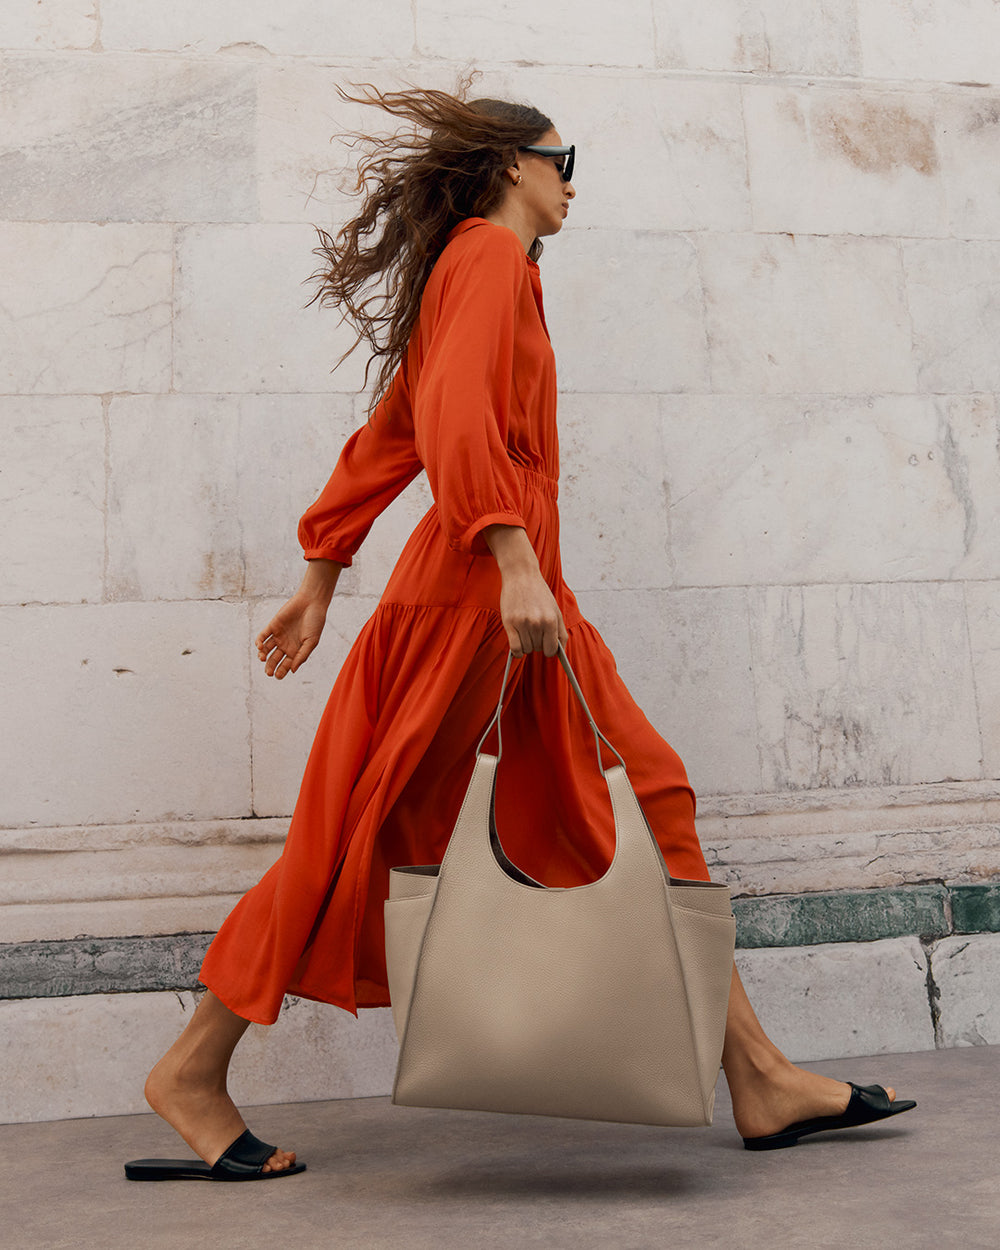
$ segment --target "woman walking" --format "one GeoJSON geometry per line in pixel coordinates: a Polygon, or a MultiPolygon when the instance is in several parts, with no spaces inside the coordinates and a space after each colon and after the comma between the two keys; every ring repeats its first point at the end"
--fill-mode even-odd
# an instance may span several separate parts
{"type": "MultiPolygon", "coordinates": [[[[599,725],[626,761],[628,775],[674,878],[709,879],[694,827],[694,798],[681,762],[630,698],[599,635],[584,619],[560,572],[555,364],[544,317],[538,263],[542,239],[559,233],[576,193],[571,181],[575,154],[544,115],[529,106],[415,90],[384,94],[371,89],[364,99],[419,128],[405,140],[376,140],[358,181],[365,194],[360,214],[334,239],[322,232],[320,301],[343,309],[380,363],[371,418],[347,443],[327,487],[301,520],[299,534],[308,564],[301,586],[256,640],[267,674],[280,680],[299,669],[318,643],[337,581],[381,511],[424,469],[435,502],[409,539],[374,616],[362,630],[337,679],[312,748],[282,857],[230,914],[208,952],[200,975],[207,991],[186,1030],[149,1075],[146,1098],[205,1162],[142,1161],[126,1166],[132,1178],[265,1179],[302,1171],[293,1153],[253,1139],[225,1088],[229,1060],[249,1021],[273,1023],[286,992],[355,1010],[387,1005],[383,913],[391,866],[440,862],[471,774],[477,742],[492,715],[509,649],[519,658],[505,715],[505,755],[496,800],[498,830],[513,863],[546,885],[575,886],[602,875],[614,851],[614,823],[586,724],[552,655],[564,643],[599,725]]],[[[807,1133],[880,1119],[916,1104],[893,1102],[894,1091],[842,1083],[794,1067],[765,1036],[734,969],[723,1059],[738,1129],[750,1149],[789,1145],[807,1133]]]]}

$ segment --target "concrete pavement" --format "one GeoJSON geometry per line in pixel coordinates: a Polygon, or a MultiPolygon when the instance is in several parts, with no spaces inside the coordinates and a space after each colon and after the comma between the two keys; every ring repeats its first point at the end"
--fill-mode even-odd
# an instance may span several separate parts
{"type": "Polygon", "coordinates": [[[246,1114],[257,1135],[297,1150],[310,1169],[302,1176],[241,1185],[127,1182],[121,1164],[130,1157],[187,1154],[170,1129],[151,1115],[1,1126],[3,1243],[10,1250],[86,1250],[278,1247],[336,1247],[340,1250],[516,1250],[525,1247],[565,1250],[718,1247],[741,1250],[958,1247],[995,1250],[1000,1243],[1000,1189],[997,1103],[1000,1096],[1000,1048],[986,1046],[810,1064],[835,1077],[894,1084],[900,1097],[916,1097],[918,1109],[885,1124],[808,1139],[792,1150],[756,1154],[744,1151],[732,1125],[725,1082],[721,1079],[715,1125],[710,1129],[669,1130],[538,1118],[394,1108],[385,1097],[264,1107],[246,1114]]]}

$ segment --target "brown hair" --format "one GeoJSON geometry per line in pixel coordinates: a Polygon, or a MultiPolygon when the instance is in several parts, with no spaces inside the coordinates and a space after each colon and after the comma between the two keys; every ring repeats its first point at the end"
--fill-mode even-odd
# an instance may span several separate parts
{"type": "MultiPolygon", "coordinates": [[[[338,365],[364,341],[371,352],[365,371],[365,385],[374,359],[382,358],[369,411],[388,390],[417,319],[423,288],[452,228],[467,217],[487,215],[503,201],[504,170],[516,162],[518,147],[536,142],[553,124],[543,113],[529,106],[491,99],[465,100],[471,77],[459,84],[459,94],[413,88],[396,92],[382,92],[370,84],[362,84],[356,96],[337,88],[345,101],[374,105],[413,124],[414,130],[383,138],[357,134],[351,138],[365,149],[354,190],[364,197],[360,212],[334,236],[317,226],[321,245],[314,252],[324,263],[310,277],[319,287],[309,303],[337,306],[358,335],[338,365]]],[[[528,254],[534,261],[542,252],[542,243],[536,238],[528,254]]]]}

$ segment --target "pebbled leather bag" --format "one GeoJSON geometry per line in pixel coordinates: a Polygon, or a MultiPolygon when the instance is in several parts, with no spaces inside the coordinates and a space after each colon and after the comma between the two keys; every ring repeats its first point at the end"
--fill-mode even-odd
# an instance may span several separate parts
{"type": "Polygon", "coordinates": [[[496,713],[477,749],[475,768],[442,865],[394,868],[390,873],[390,896],[385,905],[386,949],[390,995],[400,1047],[392,1099],[398,1105],[497,1111],[672,1126],[711,1125],[732,971],[735,930],[728,887],[713,882],[672,880],[616,751],[599,733],[562,647],[558,657],[594,731],[598,765],[607,783],[614,812],[617,846],[612,862],[601,879],[578,887],[547,888],[520,871],[502,851],[494,821],[494,786],[502,751],[500,720],[512,656],[508,660],[496,713]],[[483,743],[496,724],[497,755],[484,752],[483,743]],[[601,740],[620,762],[606,769],[601,759],[601,740]]]}

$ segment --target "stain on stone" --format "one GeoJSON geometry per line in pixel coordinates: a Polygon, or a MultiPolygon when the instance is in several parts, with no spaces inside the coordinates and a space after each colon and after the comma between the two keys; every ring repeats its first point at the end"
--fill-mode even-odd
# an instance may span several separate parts
{"type": "Polygon", "coordinates": [[[797,95],[790,93],[781,98],[778,105],[778,112],[804,133],[806,128],[804,116],[800,101],[797,95]]]}
{"type": "Polygon", "coordinates": [[[127,674],[134,675],[134,671],[128,668],[120,667],[114,667],[113,672],[117,675],[122,675],[127,674]]]}
{"type": "Polygon", "coordinates": [[[983,129],[1000,124],[1000,100],[985,103],[975,108],[970,114],[965,123],[965,132],[971,134],[983,129]]]}
{"type": "Polygon", "coordinates": [[[184,656],[188,656],[194,653],[191,649],[185,649],[180,653],[184,656]]]}
{"type": "Polygon", "coordinates": [[[937,172],[939,165],[932,124],[928,119],[912,115],[905,106],[860,98],[848,101],[838,107],[817,107],[813,119],[813,133],[820,150],[846,159],[862,172],[888,174],[907,167],[929,176],[937,172]]]}
{"type": "Polygon", "coordinates": [[[198,581],[199,588],[209,597],[219,594],[241,594],[243,586],[243,577],[241,569],[233,567],[232,563],[224,564],[220,572],[217,568],[215,553],[209,550],[202,557],[203,569],[198,581]]]}

